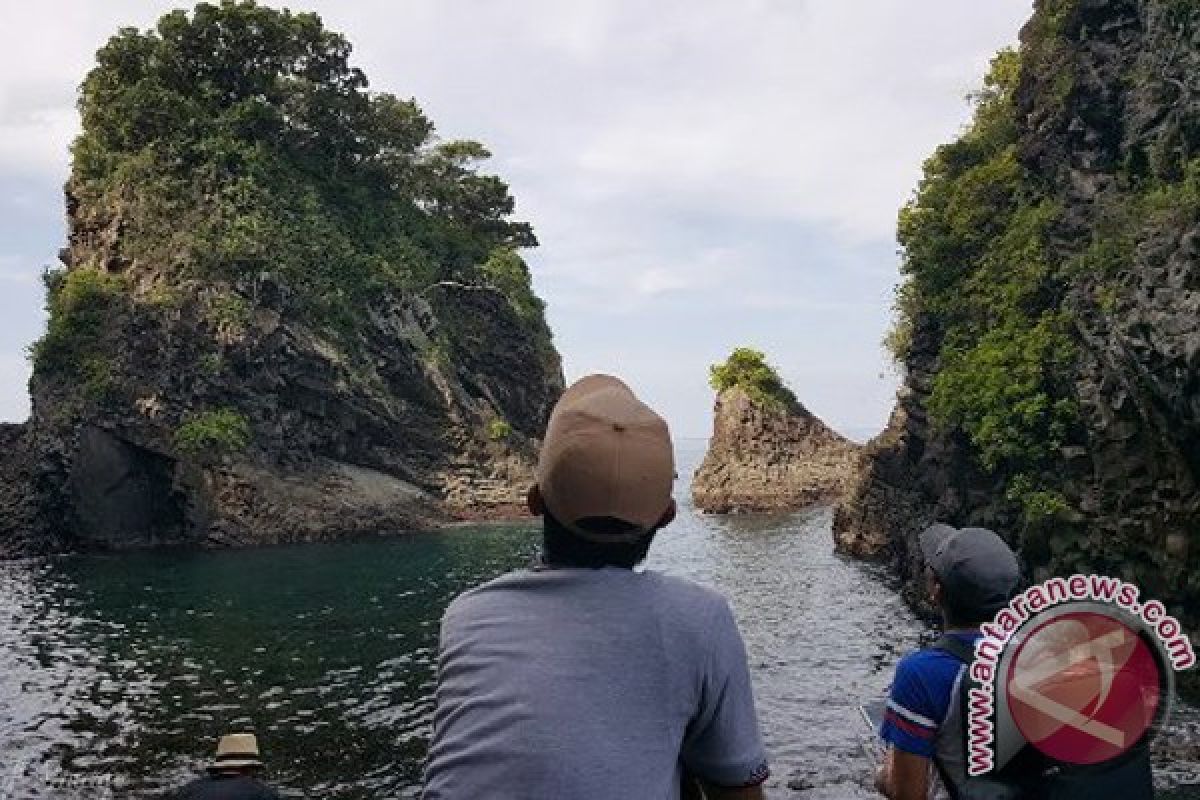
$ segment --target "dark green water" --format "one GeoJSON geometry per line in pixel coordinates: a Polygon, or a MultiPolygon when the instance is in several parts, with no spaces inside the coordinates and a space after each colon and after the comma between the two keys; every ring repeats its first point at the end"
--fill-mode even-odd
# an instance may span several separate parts
{"type": "Polygon", "coordinates": [[[0,665],[0,754],[12,770],[25,758],[29,782],[16,777],[14,797],[84,797],[110,774],[118,777],[118,795],[172,785],[200,767],[220,732],[255,728],[270,753],[272,777],[281,785],[328,797],[381,797],[417,782],[431,713],[432,664],[440,613],[457,592],[524,562],[535,550],[535,537],[526,529],[496,528],[343,544],[268,549],[236,553],[146,554],[105,558],[69,558],[47,563],[0,566],[5,597],[0,665]]]}
{"type": "MultiPolygon", "coordinates": [[[[439,617],[450,599],[464,589],[527,562],[537,550],[537,532],[527,527],[482,527],[349,543],[217,553],[169,553],[67,558],[0,565],[0,799],[151,797],[201,770],[220,733],[246,728],[257,730],[269,764],[269,779],[290,795],[329,798],[415,797],[432,714],[433,662],[439,617]]],[[[869,773],[866,730],[857,716],[857,703],[883,692],[896,659],[927,633],[872,568],[833,555],[828,510],[774,517],[718,518],[695,515],[685,504],[680,518],[655,544],[649,565],[715,586],[731,598],[747,641],[761,718],[773,764],[771,797],[870,797],[861,785],[869,773]]],[[[1183,747],[1200,740],[1193,711],[1179,716],[1170,734],[1183,747]]],[[[1195,765],[1169,762],[1161,770],[1177,779],[1196,775],[1195,765]]]]}

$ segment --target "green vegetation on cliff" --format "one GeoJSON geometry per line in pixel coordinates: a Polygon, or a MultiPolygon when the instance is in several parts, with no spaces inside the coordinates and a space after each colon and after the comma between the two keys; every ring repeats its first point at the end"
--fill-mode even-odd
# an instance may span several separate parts
{"type": "Polygon", "coordinates": [[[917,538],[931,519],[996,528],[1017,546],[1031,577],[1089,571],[1120,576],[1160,600],[1192,631],[1200,621],[1200,343],[1200,96],[1192,87],[1200,65],[1200,4],[1192,0],[1090,1],[1035,0],[1033,16],[1021,31],[1019,50],[1000,53],[975,101],[975,118],[956,140],[937,149],[899,223],[903,278],[897,294],[897,322],[887,340],[905,370],[905,384],[886,435],[872,442],[860,480],[834,519],[839,548],[862,554],[893,555],[910,588],[919,592],[922,565],[917,538]]]}
{"type": "MultiPolygon", "coordinates": [[[[537,245],[529,224],[509,219],[515,204],[504,181],[476,169],[491,154],[477,141],[442,141],[414,101],[368,91],[366,75],[349,63],[350,44],[342,35],[326,30],[317,16],[227,0],[164,15],[153,30],[122,29],[97,52],[97,64],[82,83],[79,100],[83,131],[74,144],[69,211],[108,248],[95,248],[93,264],[72,264],[72,274],[86,268],[91,276],[140,270],[152,274],[135,291],[147,303],[160,301],[164,285],[186,281],[229,286],[248,296],[263,276],[284,287],[287,303],[313,326],[336,334],[350,350],[368,302],[388,291],[419,291],[442,280],[497,287],[542,337],[550,337],[518,248],[537,245]]],[[[90,340],[84,331],[75,342],[75,298],[58,299],[51,285],[49,333],[33,352],[36,369],[47,372],[86,357],[90,340]]],[[[233,323],[243,299],[230,293],[228,302],[215,309],[223,326],[233,323]]]]}
{"type": "Polygon", "coordinates": [[[930,388],[929,408],[937,425],[961,429],[970,438],[982,467],[1014,477],[1010,492],[1031,517],[1060,511],[1062,499],[1038,487],[1077,425],[1077,411],[1070,391],[1068,366],[1075,355],[1069,317],[1061,310],[1067,269],[1048,253],[1048,239],[1060,211],[1056,203],[1018,161],[1014,95],[1023,65],[1016,51],[1004,51],[995,58],[982,90],[973,97],[977,107],[973,123],[958,141],[939,148],[925,164],[925,175],[913,200],[901,211],[897,236],[904,249],[902,271],[906,279],[897,292],[898,320],[888,342],[899,360],[907,359],[917,324],[932,325],[940,339],[939,369],[930,388]]]}
{"type": "MultiPolygon", "coordinates": [[[[1083,11],[1076,0],[1041,0],[1017,50],[1004,50],[994,59],[981,91],[973,95],[975,118],[957,141],[939,147],[926,164],[918,190],[899,215],[898,238],[903,248],[902,283],[897,291],[897,320],[886,341],[897,360],[929,377],[927,407],[932,421],[943,433],[963,435],[980,467],[1005,481],[1009,499],[1017,503],[1027,522],[1075,516],[1074,501],[1063,492],[1063,448],[1088,445],[1076,387],[1082,315],[1113,313],[1121,278],[1134,264],[1138,248],[1156,231],[1200,222],[1200,164],[1189,154],[1186,129],[1132,147],[1114,168],[1108,190],[1067,188],[1076,177],[1068,154],[1030,156],[1029,142],[1078,125],[1076,64],[1083,11]],[[1086,213],[1078,193],[1096,195],[1086,213]]],[[[1195,4],[1184,4],[1189,10],[1173,23],[1178,28],[1197,16],[1195,4]]],[[[1105,124],[1118,136],[1116,110],[1105,124]]],[[[1133,75],[1124,80],[1152,80],[1150,75],[1133,75]]],[[[1180,4],[1165,4],[1178,17],[1180,4]]]]}
{"type": "Polygon", "coordinates": [[[512,425],[505,420],[499,419],[495,419],[490,422],[488,426],[488,435],[491,440],[496,441],[502,441],[508,439],[512,434],[512,425]]]}
{"type": "Polygon", "coordinates": [[[710,386],[719,393],[734,388],[739,388],[756,401],[768,406],[790,408],[798,404],[795,395],[786,386],[776,371],[767,361],[763,352],[748,347],[740,347],[735,349],[724,363],[710,365],[710,386]]]}
{"type": "Polygon", "coordinates": [[[233,409],[224,408],[192,414],[175,431],[174,444],[179,451],[194,457],[205,458],[218,458],[224,455],[237,453],[246,448],[251,437],[249,424],[245,417],[233,409]]]}
{"type": "Polygon", "coordinates": [[[121,300],[129,289],[120,276],[87,267],[64,273],[49,270],[45,275],[49,321],[45,335],[31,346],[30,356],[40,369],[57,373],[81,388],[86,400],[102,400],[110,389],[111,367],[105,344],[105,336],[121,300]]]}

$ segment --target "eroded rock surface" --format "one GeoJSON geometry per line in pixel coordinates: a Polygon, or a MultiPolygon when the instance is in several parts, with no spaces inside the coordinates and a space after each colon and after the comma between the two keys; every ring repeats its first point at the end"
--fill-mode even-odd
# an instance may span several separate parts
{"type": "Polygon", "coordinates": [[[798,509],[834,501],[846,490],[857,460],[859,447],[832,430],[798,402],[764,402],[735,387],[721,392],[717,397],[714,413],[714,433],[704,460],[693,479],[692,492],[695,505],[706,512],[721,513],[798,509]]]}
{"type": "Polygon", "coordinates": [[[239,545],[315,539],[428,527],[461,518],[486,518],[518,513],[531,477],[538,435],[563,383],[556,355],[545,353],[499,293],[441,286],[427,297],[382,297],[376,307],[364,310],[368,357],[348,358],[338,347],[280,309],[255,306],[246,326],[232,335],[213,329],[204,312],[205,287],[190,287],[199,303],[165,311],[131,297],[120,300],[107,333],[110,374],[104,397],[94,402],[80,396],[80,387],[43,374],[33,380],[34,415],[29,424],[5,427],[6,475],[0,501],[7,517],[2,547],[11,554],[65,547],[114,549],[175,544],[239,545]],[[243,451],[212,457],[181,450],[176,432],[197,410],[230,409],[246,421],[249,441],[243,451]],[[443,330],[445,314],[457,319],[453,332],[443,330]]]}

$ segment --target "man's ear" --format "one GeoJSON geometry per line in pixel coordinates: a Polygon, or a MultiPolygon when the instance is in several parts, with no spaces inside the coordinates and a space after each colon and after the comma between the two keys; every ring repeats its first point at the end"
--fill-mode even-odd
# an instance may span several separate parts
{"type": "Polygon", "coordinates": [[[930,599],[934,605],[940,607],[942,603],[944,591],[941,581],[932,570],[927,570],[927,589],[930,599]]]}
{"type": "Polygon", "coordinates": [[[528,509],[533,516],[544,516],[546,510],[544,500],[540,492],[539,485],[535,484],[528,490],[526,499],[528,509]]]}
{"type": "Polygon", "coordinates": [[[676,518],[677,512],[677,506],[676,501],[672,498],[669,506],[660,519],[655,525],[655,530],[663,528],[669,525],[676,518]]]}

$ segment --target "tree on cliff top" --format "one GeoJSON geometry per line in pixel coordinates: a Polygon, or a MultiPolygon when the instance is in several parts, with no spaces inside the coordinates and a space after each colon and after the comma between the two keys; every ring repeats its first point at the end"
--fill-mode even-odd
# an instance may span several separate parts
{"type": "Polygon", "coordinates": [[[86,227],[119,230],[116,256],[95,267],[112,270],[148,263],[156,273],[231,282],[268,271],[287,286],[289,298],[315,322],[339,330],[353,330],[362,306],[384,290],[423,287],[440,280],[485,280],[481,267],[495,251],[537,245],[529,224],[510,220],[514,202],[504,181],[475,169],[490,153],[476,141],[438,141],[432,124],[413,101],[367,91],[367,76],[348,62],[351,46],[342,35],[326,30],[318,16],[226,0],[164,15],[153,30],[122,29],[97,52],[97,63],[82,84],[78,103],[84,128],[73,145],[72,210],[86,227]]]}
{"type": "Polygon", "coordinates": [[[719,393],[734,388],[742,389],[754,400],[770,406],[793,408],[798,402],[794,394],[786,386],[776,371],[767,361],[763,352],[748,347],[740,347],[735,349],[724,363],[710,365],[710,386],[719,393]]]}

